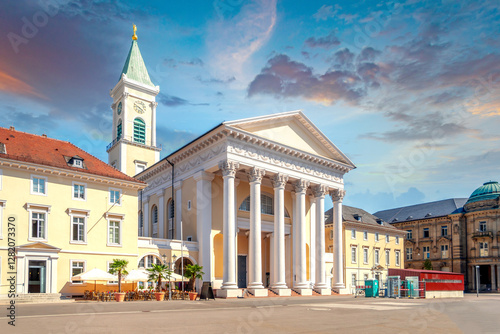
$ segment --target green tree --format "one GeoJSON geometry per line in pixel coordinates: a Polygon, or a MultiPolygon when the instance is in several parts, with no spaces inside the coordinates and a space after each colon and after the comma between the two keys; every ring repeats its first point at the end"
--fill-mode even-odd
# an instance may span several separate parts
{"type": "Polygon", "coordinates": [[[114,275],[115,274],[119,275],[118,276],[118,289],[120,293],[121,291],[121,287],[122,275],[126,275],[129,273],[126,269],[129,262],[130,261],[118,259],[113,259],[113,261],[110,265],[109,273],[114,275]]]}
{"type": "Polygon", "coordinates": [[[184,273],[185,277],[186,277],[190,279],[189,284],[189,290],[191,291],[195,291],[195,280],[198,279],[202,279],[202,275],[204,275],[204,272],[202,271],[203,267],[196,264],[192,265],[186,265],[184,273]]]}
{"type": "Polygon", "coordinates": [[[162,264],[153,264],[152,267],[147,269],[148,270],[149,274],[148,280],[157,282],[157,291],[161,293],[161,288],[162,280],[166,279],[170,277],[172,273],[168,265],[162,264]]]}
{"type": "Polygon", "coordinates": [[[431,270],[433,269],[431,260],[427,258],[424,262],[424,264],[423,265],[425,270],[431,270]]]}

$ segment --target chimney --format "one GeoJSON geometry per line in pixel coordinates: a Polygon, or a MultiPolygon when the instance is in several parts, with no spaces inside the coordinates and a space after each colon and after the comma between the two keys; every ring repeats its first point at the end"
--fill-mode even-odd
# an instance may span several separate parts
{"type": "Polygon", "coordinates": [[[10,126],[9,130],[15,131],[15,127],[14,126],[10,126]]]}
{"type": "Polygon", "coordinates": [[[47,138],[47,135],[46,134],[42,134],[42,137],[47,138]]]}

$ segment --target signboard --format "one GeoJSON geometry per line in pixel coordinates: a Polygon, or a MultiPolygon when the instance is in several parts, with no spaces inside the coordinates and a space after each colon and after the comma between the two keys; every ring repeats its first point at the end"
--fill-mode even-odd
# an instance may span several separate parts
{"type": "Polygon", "coordinates": [[[211,282],[203,282],[202,288],[201,289],[200,300],[206,300],[211,299],[215,300],[214,294],[213,291],[211,284],[211,282]]]}

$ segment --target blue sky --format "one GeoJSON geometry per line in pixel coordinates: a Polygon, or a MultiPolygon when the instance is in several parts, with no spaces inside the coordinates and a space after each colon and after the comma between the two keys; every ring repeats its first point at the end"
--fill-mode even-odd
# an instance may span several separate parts
{"type": "Polygon", "coordinates": [[[252,1],[230,0],[200,1],[77,1],[61,0],[3,2],[0,14],[0,98],[1,126],[8,127],[70,141],[107,162],[105,148],[111,139],[111,114],[109,91],[116,83],[130,47],[133,22],[138,26],[139,45],[152,79],[162,89],[158,99],[158,142],[163,144],[163,156],[223,121],[300,109],[359,167],[346,175],[346,204],[372,211],[453,197],[466,197],[486,180],[499,180],[500,54],[500,15],[498,1],[337,1],[252,1]]]}

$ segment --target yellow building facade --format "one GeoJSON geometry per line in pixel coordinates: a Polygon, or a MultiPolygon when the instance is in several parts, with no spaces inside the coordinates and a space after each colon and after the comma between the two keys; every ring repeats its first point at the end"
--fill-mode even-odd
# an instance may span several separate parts
{"type": "MultiPolygon", "coordinates": [[[[404,261],[403,256],[405,232],[396,228],[361,209],[343,205],[342,211],[343,219],[344,273],[345,289],[338,292],[345,293],[354,293],[356,285],[364,285],[365,279],[377,279],[385,282],[389,268],[397,268],[404,269],[404,261]]],[[[332,211],[330,210],[326,212],[326,238],[327,252],[332,253],[333,248],[332,211]]],[[[326,268],[331,268],[333,264],[329,262],[326,268]]]]}
{"type": "MultiPolygon", "coordinates": [[[[52,293],[66,295],[83,294],[83,290],[94,289],[94,282],[71,282],[71,276],[95,268],[107,271],[109,263],[116,258],[129,260],[131,270],[136,266],[138,254],[137,239],[137,192],[146,185],[123,174],[70,143],[8,129],[0,128],[0,141],[2,147],[0,158],[0,295],[6,295],[10,292],[9,273],[14,271],[17,279],[16,293],[52,293]],[[16,259],[15,268],[10,268],[12,255],[16,259]],[[12,245],[16,254],[8,251],[12,245]]],[[[97,289],[116,290],[116,285],[104,285],[97,289]]]]}

